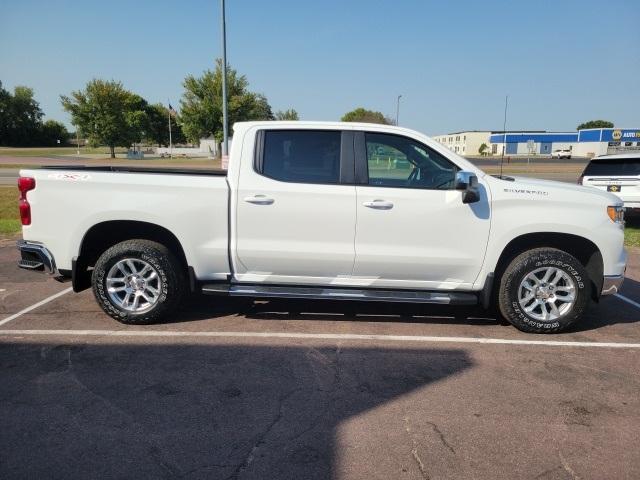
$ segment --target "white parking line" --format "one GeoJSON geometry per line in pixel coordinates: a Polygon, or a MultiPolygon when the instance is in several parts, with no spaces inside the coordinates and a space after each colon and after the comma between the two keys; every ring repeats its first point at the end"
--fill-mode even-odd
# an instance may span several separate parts
{"type": "Polygon", "coordinates": [[[474,337],[418,336],[363,334],[294,333],[276,332],[244,332],[222,331],[165,331],[141,330],[35,330],[0,330],[0,336],[44,336],[49,335],[82,336],[140,337],[207,337],[230,338],[264,338],[326,340],[369,340],[399,342],[442,343],[465,343],[562,347],[611,348],[635,349],[640,348],[640,343],[603,342],[527,340],[474,337]]]}
{"type": "Polygon", "coordinates": [[[634,301],[620,294],[616,293],[615,296],[616,297],[640,309],[640,303],[634,301]]]}
{"type": "Polygon", "coordinates": [[[16,313],[0,321],[0,326],[4,325],[21,316],[59,297],[68,293],[72,291],[72,286],[66,289],[53,295],[16,313]]]}

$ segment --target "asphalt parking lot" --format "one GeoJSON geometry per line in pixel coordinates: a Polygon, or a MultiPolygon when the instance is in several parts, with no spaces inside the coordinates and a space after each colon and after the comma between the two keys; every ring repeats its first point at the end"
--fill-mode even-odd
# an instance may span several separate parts
{"type": "Polygon", "coordinates": [[[525,335],[478,309],[466,308],[296,301],[241,302],[193,296],[170,323],[140,327],[123,326],[102,313],[89,291],[69,294],[69,285],[17,269],[15,247],[6,242],[0,249],[0,478],[31,478],[412,479],[465,478],[554,479],[640,479],[640,250],[632,252],[622,295],[593,304],[585,320],[571,332],[553,336],[525,335]]]}

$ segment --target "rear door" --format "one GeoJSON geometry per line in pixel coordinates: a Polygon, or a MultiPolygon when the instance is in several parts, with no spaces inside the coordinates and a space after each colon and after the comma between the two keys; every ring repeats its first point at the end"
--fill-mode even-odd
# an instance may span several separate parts
{"type": "Polygon", "coordinates": [[[458,167],[441,154],[410,138],[397,135],[357,132],[356,137],[356,179],[364,184],[357,186],[356,256],[353,275],[354,283],[371,286],[428,289],[471,288],[482,266],[488,239],[490,224],[490,206],[486,188],[480,183],[481,201],[463,205],[461,192],[454,190],[454,180],[458,167]]]}
{"type": "Polygon", "coordinates": [[[351,275],[354,260],[355,210],[355,187],[353,183],[353,133],[339,130],[267,129],[257,132],[254,162],[245,161],[252,155],[243,156],[238,188],[236,211],[236,235],[235,262],[236,280],[243,282],[285,283],[294,284],[339,284],[351,275]]]}
{"type": "Polygon", "coordinates": [[[627,207],[640,208],[640,156],[636,158],[628,158],[594,159],[587,166],[583,174],[583,184],[613,193],[622,199],[627,207]]]}

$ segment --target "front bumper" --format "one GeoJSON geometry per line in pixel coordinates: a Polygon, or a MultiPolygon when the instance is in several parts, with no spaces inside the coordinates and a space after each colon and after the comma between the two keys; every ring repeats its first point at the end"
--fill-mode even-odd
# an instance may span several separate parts
{"type": "Polygon", "coordinates": [[[624,280],[624,274],[622,275],[608,276],[604,276],[603,286],[602,288],[601,295],[605,296],[606,295],[610,295],[615,294],[619,291],[622,284],[624,280]]]}
{"type": "Polygon", "coordinates": [[[17,262],[19,267],[27,270],[42,271],[46,273],[57,277],[61,276],[56,266],[55,259],[49,250],[43,244],[21,240],[16,243],[21,255],[21,259],[17,262]]]}

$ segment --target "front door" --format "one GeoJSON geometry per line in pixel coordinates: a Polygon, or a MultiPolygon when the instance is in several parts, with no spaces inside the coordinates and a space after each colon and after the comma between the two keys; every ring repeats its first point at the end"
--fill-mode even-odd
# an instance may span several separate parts
{"type": "Polygon", "coordinates": [[[351,275],[354,260],[355,190],[353,183],[353,137],[351,132],[343,133],[338,130],[273,130],[265,129],[257,135],[256,162],[247,164],[244,156],[237,194],[235,280],[243,282],[252,282],[302,284],[339,284],[351,275]]]}
{"type": "MultiPolygon", "coordinates": [[[[367,173],[366,184],[357,187],[356,257],[353,272],[355,284],[384,287],[438,289],[469,289],[474,282],[482,266],[488,238],[490,223],[489,201],[486,189],[480,183],[481,201],[463,205],[461,192],[454,190],[455,175],[458,168],[444,156],[408,137],[376,133],[366,133],[358,136],[365,145],[355,150],[366,156],[367,173]]],[[[363,159],[355,159],[362,164],[363,159]]]]}

